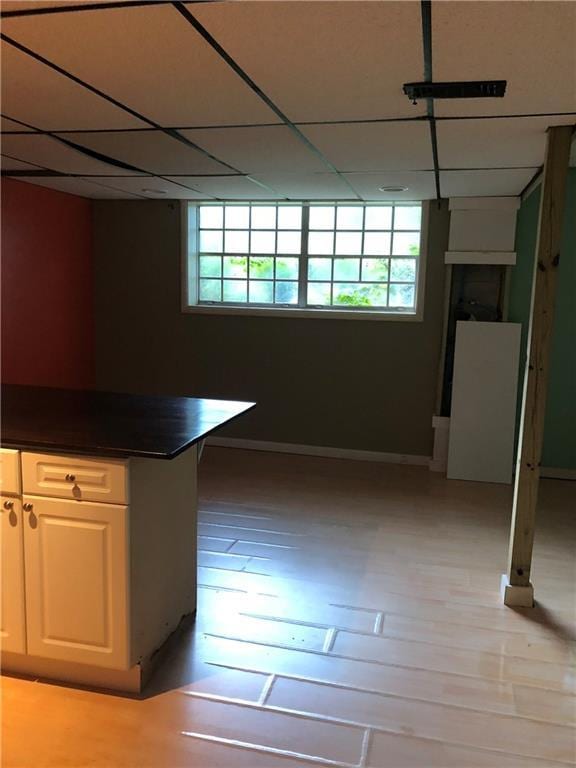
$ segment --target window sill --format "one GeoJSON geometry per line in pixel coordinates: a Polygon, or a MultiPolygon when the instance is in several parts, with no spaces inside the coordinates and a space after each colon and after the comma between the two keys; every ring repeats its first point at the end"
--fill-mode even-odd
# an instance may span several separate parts
{"type": "Polygon", "coordinates": [[[423,319],[420,312],[391,312],[323,309],[278,307],[271,308],[243,306],[187,305],[182,308],[184,313],[208,315],[253,316],[264,316],[280,318],[337,319],[383,321],[419,322],[423,319]]]}

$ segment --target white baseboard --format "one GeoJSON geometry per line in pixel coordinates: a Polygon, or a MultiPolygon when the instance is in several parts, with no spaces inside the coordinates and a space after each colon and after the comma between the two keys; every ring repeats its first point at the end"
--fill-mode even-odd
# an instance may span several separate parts
{"type": "Polygon", "coordinates": [[[234,438],[227,438],[209,437],[206,441],[207,446],[223,447],[250,450],[307,455],[330,458],[335,458],[397,464],[428,466],[431,457],[418,455],[390,453],[352,449],[295,444],[234,438]]]}
{"type": "Polygon", "coordinates": [[[557,468],[549,467],[540,467],[540,477],[545,478],[553,479],[572,480],[576,480],[576,469],[557,468]]]}
{"type": "MultiPolygon", "coordinates": [[[[374,462],[422,466],[428,466],[433,471],[446,471],[441,461],[436,462],[429,456],[371,451],[330,447],[235,438],[227,438],[209,437],[204,442],[209,446],[293,454],[374,462]]],[[[576,469],[553,468],[543,467],[540,472],[540,477],[555,479],[576,480],[576,469]]]]}

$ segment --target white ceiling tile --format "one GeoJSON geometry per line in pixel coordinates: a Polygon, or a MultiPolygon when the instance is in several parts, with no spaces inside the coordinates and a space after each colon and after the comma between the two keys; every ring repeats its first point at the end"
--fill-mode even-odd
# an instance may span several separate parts
{"type": "Polygon", "coordinates": [[[426,170],[433,169],[433,160],[429,127],[428,122],[395,122],[302,126],[301,130],[325,156],[341,171],[410,170],[426,170]]]}
{"type": "Polygon", "coordinates": [[[368,2],[357,0],[353,2],[258,2],[191,4],[189,9],[256,83],[292,121],[363,119],[425,115],[425,105],[413,106],[402,92],[402,83],[422,79],[422,42],[420,2],[368,2]]]}
{"type": "Polygon", "coordinates": [[[1,157],[1,166],[2,170],[26,170],[35,171],[39,170],[38,166],[33,164],[27,163],[3,154],[1,157]]]}
{"type": "Polygon", "coordinates": [[[69,147],[54,138],[45,135],[37,134],[15,135],[7,134],[2,137],[2,151],[6,154],[30,163],[36,164],[50,170],[73,174],[86,174],[119,175],[126,174],[127,171],[94,159],[75,149],[69,147]]]}
{"type": "Polygon", "coordinates": [[[142,169],[147,172],[161,175],[178,174],[231,173],[230,169],[182,142],[159,131],[148,131],[97,133],[80,133],[64,134],[66,138],[78,144],[86,146],[100,153],[142,169]]]}
{"type": "Polygon", "coordinates": [[[182,130],[181,133],[213,154],[246,173],[259,173],[291,171],[313,172],[326,170],[326,166],[311,149],[286,126],[279,125],[264,127],[244,127],[194,130],[182,130]]]}
{"type": "Polygon", "coordinates": [[[248,178],[240,176],[232,176],[230,177],[170,177],[175,181],[187,184],[197,189],[202,197],[216,197],[220,199],[252,199],[256,200],[263,199],[280,199],[282,195],[267,187],[261,186],[248,178]]]}
{"type": "Polygon", "coordinates": [[[45,177],[18,177],[18,181],[21,181],[75,195],[91,198],[108,198],[135,199],[135,196],[125,191],[115,189],[107,184],[113,184],[113,180],[107,179],[105,185],[93,183],[93,181],[79,178],[45,177]]]}
{"type": "Polygon", "coordinates": [[[444,198],[452,197],[515,196],[519,195],[538,169],[512,170],[500,170],[456,171],[442,171],[440,177],[441,193],[444,198]]]}
{"type": "Polygon", "coordinates": [[[199,194],[189,187],[196,186],[189,183],[188,178],[179,178],[172,181],[152,176],[145,177],[91,177],[87,180],[94,183],[111,186],[119,190],[142,197],[154,199],[204,199],[206,195],[199,194]]]}
{"type": "Polygon", "coordinates": [[[400,172],[360,173],[346,173],[346,177],[364,200],[420,200],[435,198],[435,184],[433,171],[400,172]],[[406,191],[398,192],[382,192],[379,188],[383,186],[398,187],[407,187],[406,191]]]}
{"type": "Polygon", "coordinates": [[[536,167],[544,163],[546,140],[546,130],[551,125],[566,125],[576,121],[576,116],[572,118],[530,118],[475,120],[447,120],[437,121],[437,130],[440,168],[491,168],[521,166],[536,167]]]}
{"type": "MultiPolygon", "coordinates": [[[[142,122],[112,104],[75,83],[6,43],[2,42],[1,51],[3,74],[1,81],[2,110],[4,114],[45,130],[73,128],[79,129],[126,128],[142,126],[142,122]]],[[[41,30],[44,23],[27,19],[26,24],[32,23],[41,30]]],[[[4,20],[2,24],[3,32],[8,33],[9,20],[4,20]]],[[[81,51],[82,45],[69,46],[81,51]]],[[[22,19],[13,19],[16,23],[22,19]]]]}
{"type": "Polygon", "coordinates": [[[275,189],[282,196],[291,199],[303,200],[310,199],[357,199],[354,193],[344,181],[335,173],[294,174],[286,173],[272,173],[268,174],[257,174],[253,177],[275,189]]]}
{"type": "Polygon", "coordinates": [[[576,2],[486,2],[482,0],[470,0],[465,2],[435,2],[432,8],[432,26],[434,79],[438,81],[498,79],[509,81],[504,98],[469,99],[453,101],[436,100],[435,109],[437,115],[484,115],[576,111],[576,2]]]}
{"type": "MultiPolygon", "coordinates": [[[[220,124],[247,124],[261,122],[278,122],[278,118],[264,103],[232,70],[171,5],[119,8],[81,13],[69,13],[44,16],[40,24],[35,18],[16,18],[5,20],[3,32],[94,86],[149,118],[165,126],[188,126],[220,124]],[[62,40],[81,41],[81,44],[62,45],[62,40]]],[[[82,127],[73,118],[81,116],[70,114],[67,125],[58,125],[61,130],[82,127]]]]}

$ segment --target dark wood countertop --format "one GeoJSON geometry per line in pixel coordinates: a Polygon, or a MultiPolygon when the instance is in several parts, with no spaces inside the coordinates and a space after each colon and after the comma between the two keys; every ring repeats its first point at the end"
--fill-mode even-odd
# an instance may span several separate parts
{"type": "Polygon", "coordinates": [[[255,407],[255,403],[198,398],[153,396],[8,385],[3,385],[1,391],[1,439],[3,447],[46,452],[118,457],[142,457],[164,459],[172,459],[220,427],[255,407]]]}

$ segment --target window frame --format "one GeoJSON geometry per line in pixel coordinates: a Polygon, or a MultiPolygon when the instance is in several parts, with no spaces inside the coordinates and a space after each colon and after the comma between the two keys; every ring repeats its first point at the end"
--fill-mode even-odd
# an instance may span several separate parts
{"type": "MultiPolygon", "coordinates": [[[[381,309],[340,308],[303,306],[298,304],[290,306],[280,305],[228,304],[224,303],[198,304],[199,275],[198,270],[198,226],[199,206],[217,201],[211,200],[181,200],[181,311],[187,314],[245,316],[260,316],[264,317],[344,319],[413,322],[423,321],[428,249],[430,200],[402,201],[385,200],[361,201],[360,205],[371,203],[419,203],[422,207],[422,214],[420,234],[420,252],[417,262],[417,275],[415,284],[416,304],[414,311],[381,309]],[[190,248],[196,253],[196,258],[189,258],[190,248]],[[193,296],[196,303],[190,303],[193,296]]],[[[320,204],[330,205],[352,203],[347,200],[291,200],[287,202],[303,206],[303,218],[308,206],[320,204]]],[[[224,205],[232,203],[240,205],[250,202],[263,205],[284,202],[276,200],[238,200],[230,201],[218,201],[224,205]]],[[[302,267],[299,271],[299,282],[306,278],[302,267]]],[[[297,257],[308,256],[302,251],[297,257]]],[[[303,225],[303,242],[305,229],[303,225]]]]}

